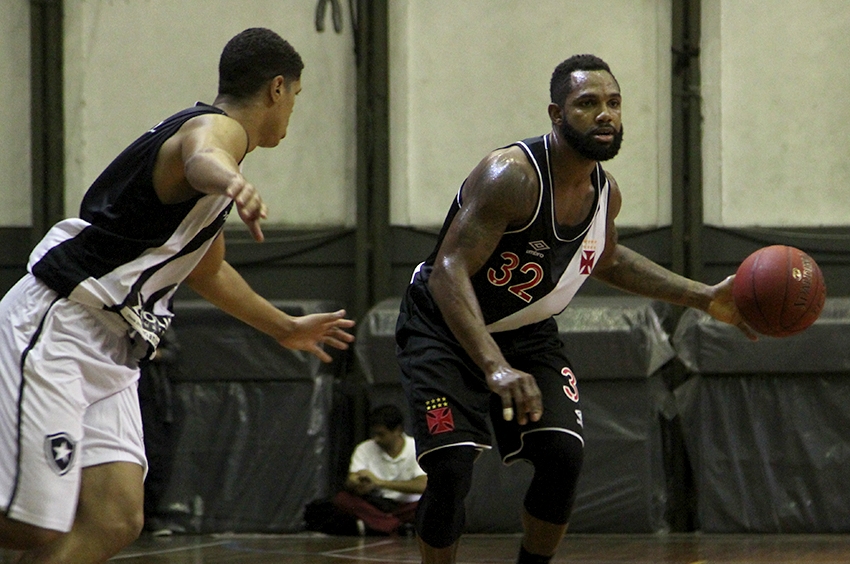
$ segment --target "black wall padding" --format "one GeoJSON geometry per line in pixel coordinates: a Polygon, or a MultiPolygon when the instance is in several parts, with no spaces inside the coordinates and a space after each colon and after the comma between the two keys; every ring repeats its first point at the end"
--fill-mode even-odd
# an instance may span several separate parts
{"type": "MultiPolygon", "coordinates": [[[[667,496],[661,440],[661,413],[668,409],[673,400],[656,372],[676,355],[662,327],[671,311],[666,305],[641,298],[640,297],[578,297],[557,319],[561,336],[579,381],[586,435],[586,458],[570,529],[575,532],[657,532],[667,528],[664,518],[667,496]]],[[[531,478],[531,467],[522,461],[505,467],[495,449],[483,452],[476,464],[472,490],[467,499],[467,531],[474,533],[512,533],[522,531],[520,512],[525,491],[531,478]]],[[[387,386],[398,385],[398,369],[395,359],[394,332],[399,300],[393,297],[374,306],[360,323],[356,351],[362,370],[382,397],[387,397],[387,386]]]]}
{"type": "Polygon", "coordinates": [[[631,296],[586,297],[578,296],[556,319],[565,348],[580,382],[589,379],[621,379],[646,378],[656,373],[662,366],[675,357],[675,352],[663,327],[672,314],[671,307],[665,303],[631,296]]]}
{"type": "MultiPolygon", "coordinates": [[[[346,435],[350,421],[333,421],[336,378],[340,362],[325,365],[311,355],[286,350],[270,338],[203,302],[177,303],[174,330],[180,343],[180,380],[174,383],[172,400],[178,404],[179,419],[173,424],[175,435],[171,474],[156,517],[174,530],[198,533],[229,532],[295,532],[303,530],[303,509],[309,501],[326,496],[335,471],[328,452],[337,452],[333,437],[346,435]]],[[[275,305],[293,315],[335,310],[334,305],[322,302],[281,303],[275,305]]]]}
{"type": "MultiPolygon", "coordinates": [[[[333,373],[340,376],[346,364],[340,359],[342,353],[330,347],[326,351],[338,361],[326,366],[312,354],[287,349],[281,346],[271,337],[224,313],[206,301],[194,300],[174,303],[175,315],[173,325],[182,347],[182,379],[193,381],[274,380],[308,380],[319,373],[333,373]]],[[[274,301],[274,305],[288,314],[296,316],[338,310],[338,306],[330,302],[305,300],[301,301],[274,301]]]]}
{"type": "Polygon", "coordinates": [[[392,297],[384,300],[373,306],[359,323],[357,330],[357,339],[354,346],[355,354],[360,367],[368,383],[373,384],[391,384],[395,385],[399,383],[399,370],[396,358],[395,329],[399,311],[400,297],[392,297]]]}
{"type": "Polygon", "coordinates": [[[160,506],[161,518],[175,530],[196,533],[235,532],[283,533],[303,531],[303,510],[307,502],[327,495],[328,473],[328,415],[331,411],[333,382],[331,376],[319,375],[312,381],[286,382],[265,381],[201,382],[180,382],[175,385],[175,398],[182,406],[185,417],[179,425],[171,479],[160,506]]]}
{"type": "Polygon", "coordinates": [[[676,356],[663,327],[672,311],[667,304],[633,296],[591,297],[578,296],[557,318],[561,338],[578,378],[585,426],[585,464],[579,481],[577,498],[569,529],[573,532],[604,533],[648,533],[666,530],[667,496],[661,433],[661,423],[672,399],[658,371],[676,356]]]}
{"type": "Polygon", "coordinates": [[[682,316],[674,334],[673,343],[678,356],[691,372],[701,374],[744,374],[751,373],[818,374],[832,372],[850,372],[850,335],[846,330],[850,324],[850,298],[828,298],[820,317],[814,324],[802,333],[786,338],[761,337],[757,342],[749,341],[736,327],[716,321],[701,311],[689,309],[682,316]]]}
{"type": "Polygon", "coordinates": [[[688,312],[681,320],[674,336],[674,346],[693,375],[674,392],[682,418],[685,443],[693,466],[696,484],[698,525],[703,532],[736,533],[850,533],[850,397],[850,298],[829,298],[820,319],[804,333],[781,339],[763,337],[756,343],[749,342],[735,328],[718,323],[703,313],[688,312]]]}

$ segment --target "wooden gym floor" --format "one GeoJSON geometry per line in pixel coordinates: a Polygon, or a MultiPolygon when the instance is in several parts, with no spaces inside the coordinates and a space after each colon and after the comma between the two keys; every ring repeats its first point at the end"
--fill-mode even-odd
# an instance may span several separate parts
{"type": "MultiPolygon", "coordinates": [[[[850,564],[850,535],[725,535],[681,534],[651,535],[598,535],[568,534],[553,560],[554,564],[795,564],[803,563],[832,564],[850,564]]],[[[274,563],[303,564],[402,563],[420,563],[415,539],[378,537],[333,537],[308,533],[291,535],[216,535],[157,537],[145,536],[111,560],[123,564],[270,564],[274,563]]],[[[465,535],[462,540],[458,555],[458,564],[511,564],[515,561],[520,535],[465,535]]],[[[0,562],[11,562],[3,559],[0,551],[0,562]]]]}

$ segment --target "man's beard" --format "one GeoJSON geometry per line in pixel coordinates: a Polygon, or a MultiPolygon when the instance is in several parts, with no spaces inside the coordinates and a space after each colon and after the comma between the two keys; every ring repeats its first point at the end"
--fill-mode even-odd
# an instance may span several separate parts
{"type": "Polygon", "coordinates": [[[623,138],[623,129],[622,124],[619,130],[614,132],[611,144],[604,144],[597,141],[593,136],[596,130],[583,134],[573,127],[564,119],[561,126],[560,131],[562,135],[569,145],[578,153],[582,156],[588,159],[598,161],[604,161],[609,160],[617,155],[621,146],[623,138]]]}

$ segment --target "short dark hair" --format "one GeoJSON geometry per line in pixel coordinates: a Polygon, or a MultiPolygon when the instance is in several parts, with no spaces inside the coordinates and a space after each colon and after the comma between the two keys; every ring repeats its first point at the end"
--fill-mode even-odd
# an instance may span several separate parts
{"type": "Polygon", "coordinates": [[[552,103],[562,106],[566,98],[571,92],[573,87],[571,76],[574,71],[597,71],[602,70],[606,71],[613,76],[608,64],[600,58],[591,54],[579,54],[574,55],[560,63],[555,69],[552,75],[550,83],[550,98],[552,103]]]}
{"type": "Polygon", "coordinates": [[[404,426],[404,418],[400,409],[394,405],[388,404],[379,406],[370,411],[368,418],[368,424],[370,429],[381,424],[389,430],[393,430],[404,426]]]}
{"type": "Polygon", "coordinates": [[[249,28],[230,39],[223,49],[219,63],[219,95],[227,95],[242,99],[253,96],[270,80],[279,75],[283,77],[287,88],[295,81],[299,80],[304,66],[302,59],[292,46],[275,32],[265,28],[249,28]]]}

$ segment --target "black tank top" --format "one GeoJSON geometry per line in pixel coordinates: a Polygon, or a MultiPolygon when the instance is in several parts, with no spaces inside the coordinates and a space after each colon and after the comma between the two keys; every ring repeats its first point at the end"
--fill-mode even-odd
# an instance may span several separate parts
{"type": "Polygon", "coordinates": [[[204,114],[225,114],[221,109],[199,103],[164,120],[137,139],[118,156],[93,183],[82,200],[79,218],[69,218],[55,224],[31,253],[28,270],[60,295],[87,305],[119,313],[128,324],[132,335],[139,335],[155,347],[171,320],[171,299],[178,286],[197,264],[223,227],[233,203],[227,196],[199,194],[184,202],[168,205],[160,201],[153,187],[153,170],[159,150],[189,119],[204,114]]]}
{"type": "MultiPolygon", "coordinates": [[[[548,136],[541,136],[513,144],[522,149],[536,170],[539,181],[539,198],[535,213],[524,226],[504,233],[495,250],[480,270],[472,276],[471,281],[488,328],[492,332],[510,330],[541,321],[563,310],[592,271],[605,246],[609,189],[606,175],[598,164],[590,177],[596,193],[592,212],[579,224],[568,229],[560,228],[555,219],[548,136]]],[[[436,247],[429,257],[417,270],[414,281],[427,282],[442,241],[453,219],[462,205],[462,186],[449,211],[440,233],[436,247]]]]}

